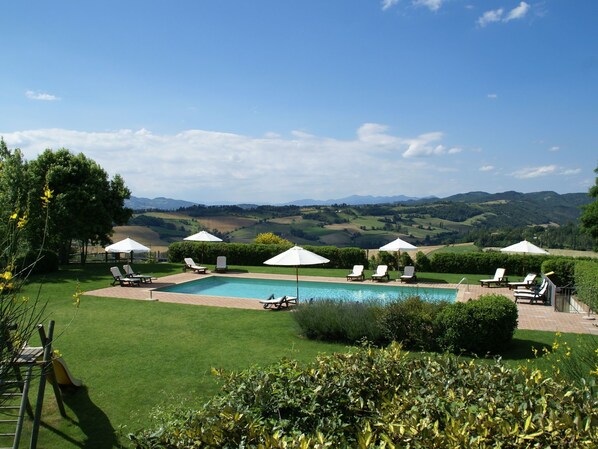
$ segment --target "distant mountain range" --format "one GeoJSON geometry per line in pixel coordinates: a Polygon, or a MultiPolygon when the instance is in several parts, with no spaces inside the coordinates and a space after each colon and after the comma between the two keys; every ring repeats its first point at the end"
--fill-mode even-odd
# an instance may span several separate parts
{"type": "Polygon", "coordinates": [[[198,204],[192,202],[161,197],[155,198],[153,199],[131,196],[131,198],[125,201],[125,207],[135,210],[175,210],[192,206],[198,204]]]}
{"type": "MultiPolygon", "coordinates": [[[[275,206],[286,206],[290,205],[299,206],[304,206],[344,204],[351,205],[380,204],[384,204],[405,202],[421,200],[423,198],[410,197],[402,195],[392,196],[365,196],[353,195],[343,198],[337,199],[321,200],[307,199],[297,200],[285,203],[271,204],[275,206]]],[[[132,196],[130,199],[125,201],[125,206],[134,210],[147,210],[151,209],[160,210],[176,210],[180,208],[184,208],[199,204],[192,202],[161,197],[152,199],[132,196]]],[[[246,208],[254,207],[259,204],[253,204],[216,203],[208,205],[237,205],[246,208]]],[[[433,199],[436,197],[427,197],[425,199],[433,199]]]]}
{"type": "MultiPolygon", "coordinates": [[[[409,203],[426,203],[439,201],[471,203],[480,203],[510,201],[530,201],[540,206],[549,204],[552,208],[560,206],[565,207],[577,206],[589,203],[590,199],[586,193],[578,193],[560,194],[550,191],[523,193],[512,191],[492,194],[480,191],[458,194],[443,198],[433,197],[410,197],[402,195],[392,196],[366,196],[354,195],[337,199],[322,200],[304,199],[281,204],[271,204],[275,206],[285,206],[289,205],[300,206],[313,206],[318,205],[323,206],[339,204],[354,205],[409,203]]],[[[125,206],[134,210],[175,210],[201,204],[192,202],[161,197],[151,199],[132,196],[129,200],[125,200],[125,206]]],[[[250,208],[259,204],[236,204],[244,208],[250,208]]],[[[224,204],[210,204],[214,205],[226,205],[224,204]]]]}

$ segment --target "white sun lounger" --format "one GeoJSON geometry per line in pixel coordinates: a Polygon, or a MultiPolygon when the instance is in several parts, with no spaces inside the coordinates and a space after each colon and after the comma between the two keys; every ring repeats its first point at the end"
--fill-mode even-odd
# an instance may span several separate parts
{"type": "Polygon", "coordinates": [[[285,296],[280,297],[276,297],[272,294],[268,299],[259,301],[263,306],[264,309],[280,309],[283,307],[288,307],[293,304],[293,305],[297,305],[297,297],[285,296]]]}
{"type": "Polygon", "coordinates": [[[365,279],[364,274],[364,265],[354,265],[352,273],[348,274],[347,276],[347,280],[361,280],[363,281],[365,279]]]}
{"type": "Polygon", "coordinates": [[[184,261],[185,261],[185,265],[184,269],[186,270],[189,269],[197,273],[206,273],[207,271],[207,267],[200,266],[196,264],[192,258],[185,258],[184,261]]]}
{"type": "Polygon", "coordinates": [[[372,280],[380,281],[384,279],[389,280],[390,278],[388,272],[388,266],[386,265],[378,265],[376,271],[371,277],[372,280]]]}
{"type": "Polygon", "coordinates": [[[499,285],[500,285],[507,282],[507,280],[505,276],[506,269],[504,268],[497,268],[497,269],[494,275],[494,278],[490,279],[483,279],[479,281],[482,287],[485,285],[489,287],[494,284],[499,285]]]}

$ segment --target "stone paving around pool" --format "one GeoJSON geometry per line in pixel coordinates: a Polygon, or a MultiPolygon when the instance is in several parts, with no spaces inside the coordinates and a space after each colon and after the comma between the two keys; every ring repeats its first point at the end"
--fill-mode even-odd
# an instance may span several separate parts
{"type": "MultiPolygon", "coordinates": [[[[159,278],[150,284],[142,284],[138,287],[125,287],[117,286],[85,292],[84,295],[140,300],[166,302],[183,304],[264,310],[258,300],[249,298],[237,298],[194,295],[158,291],[154,289],[193,280],[212,274],[197,274],[188,272],[159,278]]],[[[524,329],[594,334],[598,335],[598,319],[588,320],[585,314],[556,312],[553,307],[541,304],[518,303],[519,317],[519,329],[524,329]]],[[[481,287],[477,285],[465,285],[426,283],[419,282],[412,284],[399,284],[416,289],[420,287],[445,288],[458,288],[457,301],[465,301],[476,298],[483,294],[492,293],[501,294],[513,299],[513,292],[507,288],[499,287],[481,287]]],[[[295,280],[295,276],[251,273],[239,273],[230,272],[217,274],[220,276],[230,276],[263,279],[295,280]]],[[[317,281],[341,283],[349,282],[342,278],[309,277],[300,275],[300,281],[317,281]]],[[[398,285],[396,279],[386,283],[382,282],[376,284],[392,287],[398,285]]],[[[365,283],[373,282],[366,279],[365,283]]]]}

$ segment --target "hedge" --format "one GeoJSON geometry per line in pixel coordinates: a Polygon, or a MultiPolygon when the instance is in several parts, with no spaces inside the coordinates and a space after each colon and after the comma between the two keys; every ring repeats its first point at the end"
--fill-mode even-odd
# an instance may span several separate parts
{"type": "Polygon", "coordinates": [[[411,448],[415,449],[466,448],[595,448],[598,444],[598,401],[587,386],[576,387],[552,378],[544,378],[540,371],[523,368],[510,369],[497,360],[492,363],[466,361],[450,355],[418,357],[410,357],[394,344],[383,350],[364,347],[349,353],[318,356],[315,362],[305,365],[287,358],[267,368],[254,367],[236,374],[214,370],[225,382],[220,393],[196,410],[163,411],[155,428],[142,431],[129,437],[137,449],[228,448],[264,449],[283,448],[411,448]]]}
{"type": "Polygon", "coordinates": [[[598,311],[598,262],[594,261],[578,261],[575,265],[574,279],[578,298],[584,303],[590,307],[594,312],[598,311]]]}
{"type": "MultiPolygon", "coordinates": [[[[194,242],[176,242],[169,245],[168,256],[170,262],[181,263],[185,257],[192,257],[196,262],[206,264],[215,263],[217,255],[226,255],[228,265],[260,266],[267,260],[288,249],[289,245],[259,244],[228,243],[194,242]]],[[[358,248],[339,248],[332,246],[302,246],[306,249],[327,258],[331,262],[320,266],[326,268],[351,268],[356,264],[367,265],[366,251],[358,248]]]]}
{"type": "Polygon", "coordinates": [[[41,252],[37,251],[30,251],[16,259],[15,263],[19,271],[23,270],[23,271],[28,274],[30,269],[32,273],[39,274],[43,274],[55,272],[59,270],[59,257],[55,252],[48,250],[42,250],[41,252]]]}
{"type": "Polygon", "coordinates": [[[457,353],[462,352],[471,353],[483,356],[489,353],[495,354],[504,349],[511,341],[518,324],[518,312],[517,305],[506,296],[489,294],[480,296],[477,300],[472,300],[466,303],[457,302],[449,305],[441,310],[436,318],[436,330],[438,334],[437,341],[441,349],[457,353]]]}
{"type": "Polygon", "coordinates": [[[511,254],[492,251],[486,252],[456,253],[433,253],[430,259],[430,272],[447,273],[492,274],[500,267],[505,268],[507,275],[522,276],[530,272],[540,273],[542,264],[546,259],[552,257],[545,255],[529,255],[511,254]]]}

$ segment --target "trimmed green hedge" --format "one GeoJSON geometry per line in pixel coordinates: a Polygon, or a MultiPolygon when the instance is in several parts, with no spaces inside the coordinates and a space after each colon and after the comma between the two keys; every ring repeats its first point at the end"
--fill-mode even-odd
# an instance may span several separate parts
{"type": "MultiPolygon", "coordinates": [[[[290,248],[288,245],[229,243],[191,242],[176,242],[169,245],[168,256],[170,262],[181,263],[185,257],[191,257],[198,263],[208,264],[215,263],[217,255],[226,255],[228,265],[260,266],[267,260],[290,248]]],[[[356,264],[367,265],[366,251],[358,248],[339,248],[332,246],[302,246],[306,249],[327,258],[330,262],[321,266],[327,268],[351,268],[356,264]]]]}
{"type": "Polygon", "coordinates": [[[578,261],[575,265],[575,271],[574,276],[577,293],[580,300],[591,308],[594,312],[598,312],[598,262],[594,261],[578,261]]]}
{"type": "Polygon", "coordinates": [[[396,344],[385,349],[361,348],[350,353],[319,356],[315,362],[305,365],[287,358],[268,368],[255,367],[238,373],[215,372],[225,380],[222,392],[198,409],[163,412],[155,429],[147,429],[129,437],[136,449],[227,448],[266,449],[299,448],[412,448],[416,449],[469,448],[483,449],[500,447],[517,448],[595,448],[598,444],[598,401],[587,386],[576,387],[552,378],[544,378],[539,370],[508,369],[499,360],[492,363],[467,362],[453,356],[410,357],[396,344]]]}
{"type": "Polygon", "coordinates": [[[576,260],[572,258],[562,257],[552,257],[542,262],[542,272],[545,273],[554,272],[554,274],[550,275],[550,279],[555,285],[560,287],[571,286],[574,284],[574,276],[576,260]]]}
{"type": "Polygon", "coordinates": [[[510,254],[492,251],[486,252],[454,253],[433,253],[430,259],[430,271],[441,273],[449,273],[494,274],[497,268],[501,267],[506,269],[507,276],[523,276],[530,272],[540,273],[543,262],[553,256],[545,255],[528,255],[510,254]]]}
{"type": "Polygon", "coordinates": [[[518,312],[517,305],[504,295],[481,295],[479,299],[463,303],[458,302],[450,305],[442,310],[437,316],[436,321],[438,336],[437,340],[441,349],[457,353],[462,352],[471,353],[483,356],[489,353],[497,353],[504,349],[511,341],[518,324],[518,312]]]}

